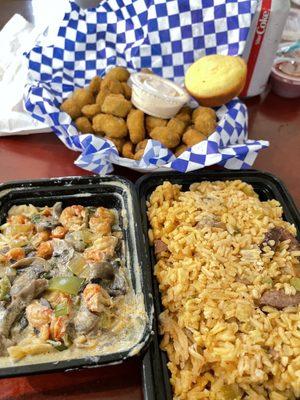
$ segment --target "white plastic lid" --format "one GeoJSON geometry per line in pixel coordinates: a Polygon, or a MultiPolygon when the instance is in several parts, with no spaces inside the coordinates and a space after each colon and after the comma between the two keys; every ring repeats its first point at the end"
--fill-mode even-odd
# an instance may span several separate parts
{"type": "MultiPolygon", "coordinates": [[[[295,41],[300,40],[300,9],[292,8],[291,7],[284,29],[282,37],[283,40],[290,41],[295,41]]],[[[300,0],[298,4],[300,5],[300,0]]]]}
{"type": "Polygon", "coordinates": [[[139,72],[131,75],[132,92],[132,96],[131,100],[135,107],[152,116],[165,119],[171,118],[191,99],[185,90],[175,83],[171,81],[153,74],[139,72]]]}

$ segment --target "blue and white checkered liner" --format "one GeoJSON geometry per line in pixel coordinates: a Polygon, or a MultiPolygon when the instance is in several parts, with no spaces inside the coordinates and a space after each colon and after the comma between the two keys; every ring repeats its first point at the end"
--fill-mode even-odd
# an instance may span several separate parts
{"type": "Polygon", "coordinates": [[[68,148],[81,152],[75,164],[94,173],[105,174],[113,170],[112,163],[144,171],[168,168],[184,172],[195,170],[209,165],[218,164],[235,169],[249,168],[253,163],[259,150],[268,146],[268,142],[247,140],[247,109],[237,98],[217,110],[219,122],[216,130],[208,139],[190,148],[177,158],[157,141],[150,140],[140,161],[131,160],[120,157],[113,143],[91,134],[80,135],[68,114],[59,111],[59,105],[76,87],[85,87],[95,75],[103,75],[115,65],[126,66],[131,72],[150,67],[155,73],[182,84],[185,72],[191,63],[206,54],[242,54],[254,11],[258,0],[105,0],[96,8],[83,10],[72,0],[69,9],[65,15],[53,46],[45,47],[37,46],[28,53],[29,71],[29,80],[25,95],[25,107],[35,118],[48,124],[68,148]]]}

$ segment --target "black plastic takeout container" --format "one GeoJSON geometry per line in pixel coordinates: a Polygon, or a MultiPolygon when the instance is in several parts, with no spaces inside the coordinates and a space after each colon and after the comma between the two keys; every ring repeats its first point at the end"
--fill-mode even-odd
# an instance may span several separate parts
{"type": "Polygon", "coordinates": [[[143,293],[146,314],[148,318],[140,341],[132,348],[127,351],[105,355],[43,363],[23,365],[13,364],[8,367],[0,367],[0,378],[15,376],[91,367],[100,366],[119,363],[130,357],[139,353],[148,343],[152,329],[153,310],[151,289],[149,286],[150,278],[147,274],[151,273],[150,269],[145,267],[144,247],[141,241],[142,234],[139,211],[139,207],[135,189],[133,184],[125,179],[113,176],[106,177],[82,177],[58,178],[47,180],[39,180],[7,183],[0,185],[0,223],[3,224],[10,206],[24,204],[32,204],[38,206],[51,206],[57,201],[62,201],[64,207],[75,204],[97,206],[118,209],[120,217],[120,225],[123,231],[125,240],[125,254],[131,254],[125,260],[132,286],[135,292],[143,293]]]}
{"type": "MultiPolygon", "coordinates": [[[[149,246],[148,237],[147,233],[149,228],[146,212],[147,209],[146,202],[153,191],[165,181],[169,181],[174,184],[182,184],[183,190],[187,190],[192,183],[204,181],[231,180],[239,179],[252,185],[254,189],[262,201],[273,199],[277,199],[282,206],[284,214],[284,219],[295,225],[298,232],[298,238],[300,241],[300,215],[290,195],[282,182],[273,175],[254,170],[241,171],[215,170],[207,170],[198,172],[186,174],[165,172],[148,175],[141,178],[136,182],[141,211],[141,216],[145,242],[150,250],[148,257],[153,271],[155,260],[153,248],[149,246]]],[[[148,350],[143,359],[143,387],[145,400],[172,400],[172,392],[169,380],[170,376],[167,366],[168,359],[166,353],[160,350],[159,345],[161,338],[158,333],[158,318],[160,313],[163,309],[160,299],[158,284],[153,274],[152,278],[154,301],[154,336],[148,350]]]]}

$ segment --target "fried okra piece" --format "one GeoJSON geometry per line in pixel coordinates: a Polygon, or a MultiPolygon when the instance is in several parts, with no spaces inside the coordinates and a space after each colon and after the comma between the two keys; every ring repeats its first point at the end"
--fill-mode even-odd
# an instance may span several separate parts
{"type": "Polygon", "coordinates": [[[114,138],[121,138],[126,137],[126,136],[128,132],[126,123],[124,119],[111,115],[105,114],[97,114],[93,119],[93,127],[94,131],[98,133],[102,133],[103,132],[106,136],[114,138]]]}
{"type": "Polygon", "coordinates": [[[130,74],[126,68],[117,66],[109,71],[106,75],[106,78],[120,81],[121,82],[125,82],[129,79],[130,75],[130,74]]]}
{"type": "Polygon", "coordinates": [[[141,150],[144,150],[146,147],[148,143],[148,139],[146,139],[142,141],[137,144],[135,150],[137,152],[141,150]]]}
{"type": "Polygon", "coordinates": [[[174,133],[177,133],[181,138],[183,134],[186,129],[186,125],[185,122],[182,121],[177,119],[178,118],[173,118],[167,123],[167,127],[174,133]]]}
{"type": "Polygon", "coordinates": [[[100,105],[101,108],[105,99],[110,93],[109,89],[106,86],[105,88],[101,88],[101,89],[96,98],[96,103],[100,105]]]}
{"type": "Polygon", "coordinates": [[[192,114],[192,120],[195,121],[197,117],[201,115],[202,116],[207,115],[211,117],[212,119],[216,121],[216,113],[212,108],[206,107],[199,107],[195,109],[192,114]]]}
{"type": "Polygon", "coordinates": [[[216,128],[217,124],[215,119],[211,117],[212,116],[207,114],[205,115],[198,115],[195,120],[194,123],[195,129],[196,129],[200,132],[206,136],[208,136],[214,132],[216,128]]]}
{"type": "Polygon", "coordinates": [[[93,104],[95,101],[94,97],[92,93],[89,89],[85,88],[81,88],[77,89],[73,92],[72,99],[77,103],[80,108],[81,110],[82,108],[82,107],[89,104],[93,104]]]}
{"type": "Polygon", "coordinates": [[[110,79],[106,77],[102,80],[101,87],[101,89],[105,89],[106,88],[108,89],[110,93],[117,94],[123,94],[123,88],[121,82],[117,80],[110,79]]]}
{"type": "Polygon", "coordinates": [[[150,133],[154,128],[158,127],[162,127],[166,126],[168,121],[164,119],[159,118],[147,115],[145,119],[145,123],[147,132],[149,135],[150,133]]]}
{"type": "Polygon", "coordinates": [[[134,160],[139,161],[142,157],[144,153],[144,149],[141,149],[134,154],[134,160]]]}
{"type": "Polygon", "coordinates": [[[124,96],[120,94],[110,94],[105,97],[105,98],[101,108],[103,113],[111,114],[118,117],[126,117],[132,107],[132,103],[124,98],[124,96]]]}
{"type": "Polygon", "coordinates": [[[176,153],[174,153],[176,157],[179,157],[185,150],[186,152],[187,146],[184,144],[179,145],[177,148],[176,146],[175,152],[176,153]]]}
{"type": "Polygon", "coordinates": [[[75,120],[75,124],[78,130],[82,133],[93,133],[94,131],[91,123],[87,117],[80,117],[75,120]]]}
{"type": "Polygon", "coordinates": [[[134,159],[134,146],[132,142],[131,141],[127,141],[123,146],[122,149],[122,153],[123,157],[131,159],[134,159]]]}
{"type": "Polygon", "coordinates": [[[176,147],[179,145],[180,141],[180,137],[177,133],[173,133],[168,127],[156,127],[150,132],[150,136],[151,138],[160,142],[166,147],[171,149],[176,147]]]}
{"type": "Polygon", "coordinates": [[[144,73],[153,74],[153,73],[150,69],[146,68],[142,68],[140,72],[144,73]]]}
{"type": "Polygon", "coordinates": [[[95,76],[90,82],[89,87],[90,91],[95,95],[100,91],[102,78],[99,76],[95,76]]]}
{"type": "Polygon", "coordinates": [[[87,105],[82,108],[82,114],[88,118],[92,118],[96,115],[100,113],[101,113],[101,108],[100,104],[96,104],[87,105]]]}
{"type": "Polygon", "coordinates": [[[195,129],[193,128],[189,128],[184,134],[182,138],[184,144],[185,144],[189,147],[190,147],[202,141],[207,139],[206,136],[201,133],[195,129]]]}
{"type": "Polygon", "coordinates": [[[125,143],[125,138],[117,138],[107,137],[107,136],[104,138],[108,139],[113,142],[117,149],[120,154],[121,154],[123,146],[125,143]]]}
{"type": "Polygon", "coordinates": [[[144,118],[144,112],[140,110],[136,109],[132,109],[128,115],[127,119],[127,123],[129,134],[130,139],[133,144],[136,144],[144,140],[146,132],[145,133],[144,118]]]}
{"type": "Polygon", "coordinates": [[[175,116],[175,118],[182,121],[187,125],[191,123],[191,121],[192,109],[190,107],[186,106],[182,107],[179,112],[175,116]]]}
{"type": "Polygon", "coordinates": [[[125,82],[121,82],[122,87],[123,89],[123,93],[125,97],[127,100],[131,100],[132,90],[130,86],[125,82]]]}
{"type": "Polygon", "coordinates": [[[66,112],[73,120],[81,116],[81,109],[77,103],[72,98],[68,98],[61,104],[60,109],[60,110],[66,112]]]}

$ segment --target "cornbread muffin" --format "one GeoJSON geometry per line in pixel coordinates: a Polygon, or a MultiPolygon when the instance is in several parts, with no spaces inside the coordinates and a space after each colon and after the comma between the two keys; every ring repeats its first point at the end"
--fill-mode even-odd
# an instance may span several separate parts
{"type": "Polygon", "coordinates": [[[246,63],[240,57],[219,55],[211,55],[203,57],[191,65],[186,74],[185,79],[185,85],[188,92],[203,106],[212,107],[221,106],[240,94],[245,84],[247,71],[246,63]]]}

